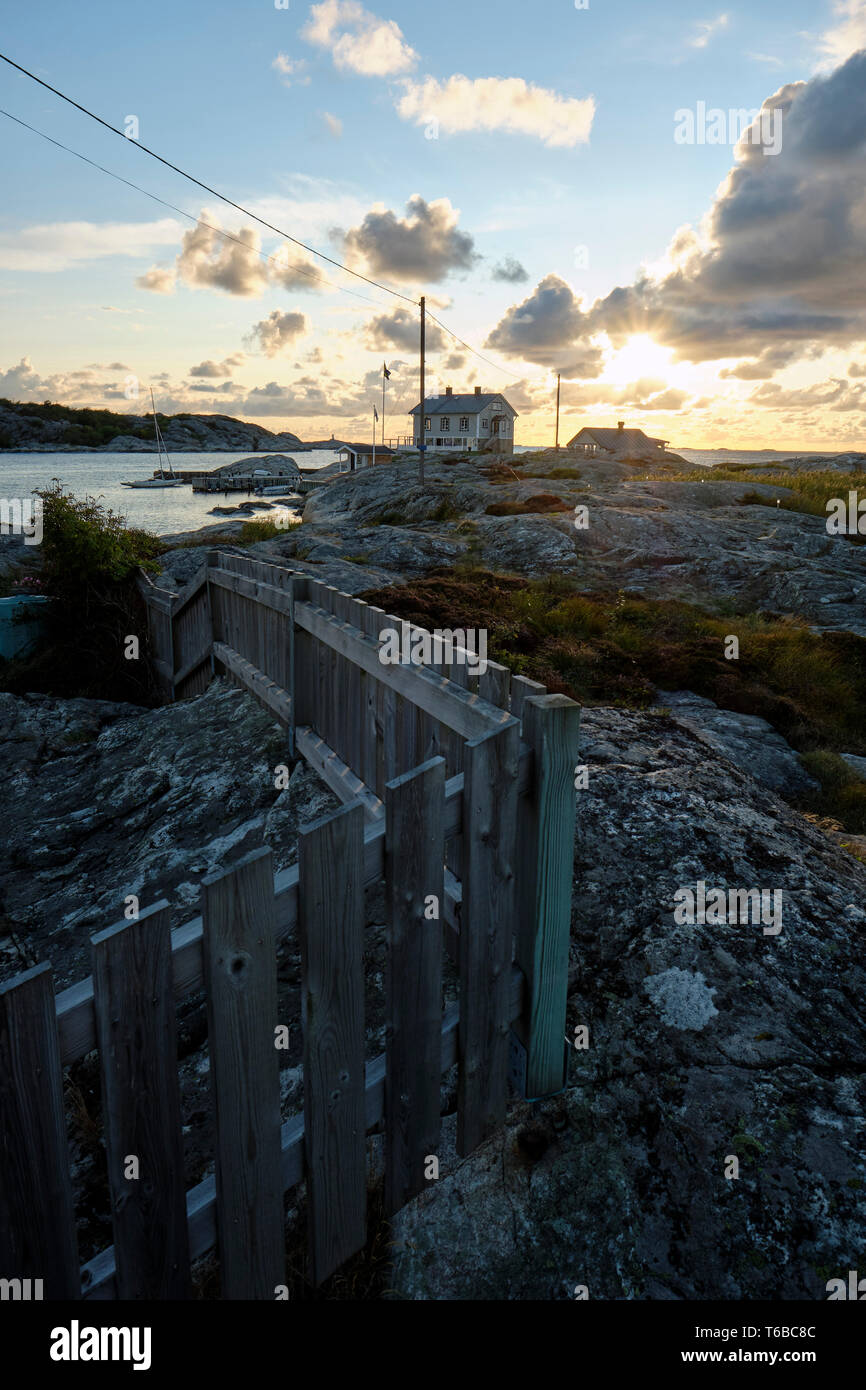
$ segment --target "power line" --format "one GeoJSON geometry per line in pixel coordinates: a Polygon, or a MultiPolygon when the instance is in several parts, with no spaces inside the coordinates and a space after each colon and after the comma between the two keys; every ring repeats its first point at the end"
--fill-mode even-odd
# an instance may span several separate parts
{"type": "MultiPolygon", "coordinates": [[[[356,271],[299,240],[203,182],[137,140],[130,140],[125,133],[1,52],[0,59],[125,141],[127,145],[131,143],[145,153],[190,182],[273,232],[351,276],[416,307],[419,303],[408,296],[356,271]]],[[[41,131],[1,108],[0,113],[86,163],[183,216],[250,250],[247,244],[223,229],[213,227],[179,208],[41,131]]],[[[433,322],[464,348],[497,372],[521,380],[525,375],[497,365],[460,337],[433,315],[428,315],[433,322]]],[[[297,265],[292,268],[309,277],[327,283],[325,279],[297,265]]],[[[375,305],[374,301],[338,285],[336,288],[375,305]]],[[[258,252],[261,258],[270,261],[277,257],[258,252]]]]}
{"type": "MultiPolygon", "coordinates": [[[[224,229],[211,224],[164,199],[59,141],[0,107],[0,114],[37,135],[58,148],[70,154],[190,221],[195,225],[203,226],[249,251],[255,250],[241,239],[224,229]]],[[[299,264],[286,267],[330,287],[351,295],[377,307],[381,307],[378,302],[334,282],[299,264]]],[[[260,250],[254,253],[267,262],[278,261],[279,253],[269,254],[260,250]]]]}
{"type": "Polygon", "coordinates": [[[127,145],[131,144],[205,191],[274,232],[345,272],[417,307],[417,301],[350,268],[285,232],[190,174],[137,140],[131,140],[124,132],[46,82],[1,52],[0,59],[124,140],[127,145]]]}
{"type": "Polygon", "coordinates": [[[525,374],[516,373],[509,369],[500,366],[494,363],[463,340],[445,325],[428,310],[426,315],[463,347],[498,372],[509,375],[519,380],[525,379],[525,374]]]}

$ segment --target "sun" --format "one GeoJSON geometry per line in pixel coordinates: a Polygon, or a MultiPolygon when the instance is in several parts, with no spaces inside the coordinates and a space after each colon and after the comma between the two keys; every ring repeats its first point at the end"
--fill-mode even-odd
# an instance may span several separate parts
{"type": "Polygon", "coordinates": [[[607,381],[617,384],[626,384],[645,377],[656,377],[667,381],[671,374],[671,350],[660,345],[646,334],[637,334],[631,336],[622,348],[617,351],[605,366],[604,377],[607,381]]]}

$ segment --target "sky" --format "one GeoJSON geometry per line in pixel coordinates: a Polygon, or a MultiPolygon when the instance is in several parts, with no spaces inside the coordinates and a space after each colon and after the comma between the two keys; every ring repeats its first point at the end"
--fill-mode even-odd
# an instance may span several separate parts
{"type": "Polygon", "coordinates": [[[639,426],[684,448],[866,449],[866,0],[762,0],[761,5],[690,0],[545,0],[541,5],[361,0],[151,0],[146,9],[92,0],[73,6],[54,0],[5,13],[0,51],[126,133],[121,139],[14,69],[0,62],[0,108],[120,177],[115,178],[0,115],[0,397],[143,412],[153,386],[160,411],[221,412],[310,439],[368,437],[387,362],[385,439],[407,434],[418,393],[418,297],[445,328],[428,319],[428,391],[502,391],[518,412],[517,443],[553,442],[556,373],[561,374],[561,441],[586,424],[639,426]],[[235,210],[135,146],[144,144],[246,210],[235,210]]]}

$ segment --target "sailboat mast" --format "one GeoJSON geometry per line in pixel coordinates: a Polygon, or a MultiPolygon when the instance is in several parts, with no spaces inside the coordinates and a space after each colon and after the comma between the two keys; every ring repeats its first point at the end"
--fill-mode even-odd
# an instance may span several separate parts
{"type": "Polygon", "coordinates": [[[162,456],[164,451],[167,464],[168,462],[169,477],[174,477],[173,469],[167,449],[164,443],[158,423],[153,392],[153,388],[151,386],[150,391],[152,402],[152,409],[156,439],[158,447],[158,459],[159,461],[158,472],[164,475],[164,470],[162,464],[162,456]]]}

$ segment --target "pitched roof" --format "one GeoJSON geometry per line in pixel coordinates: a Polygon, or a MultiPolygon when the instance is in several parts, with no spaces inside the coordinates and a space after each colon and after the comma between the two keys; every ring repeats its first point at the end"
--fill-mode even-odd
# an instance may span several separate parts
{"type": "MultiPolygon", "coordinates": [[[[424,400],[424,415],[459,414],[475,414],[487,409],[493,402],[502,402],[512,410],[514,409],[501,393],[482,393],[477,395],[473,392],[459,395],[442,395],[424,400]]],[[[420,407],[416,405],[408,413],[414,415],[418,413],[420,407]]]]}
{"type": "Polygon", "coordinates": [[[626,450],[644,447],[649,444],[660,445],[667,443],[668,441],[648,436],[639,428],[620,429],[612,428],[584,427],[569,441],[569,445],[580,439],[581,435],[589,435],[601,447],[616,453],[620,453],[626,450]]]}
{"type": "MultiPolygon", "coordinates": [[[[358,454],[372,454],[373,450],[373,445],[369,441],[365,443],[344,443],[335,451],[340,452],[348,451],[358,454]]],[[[394,453],[395,451],[388,447],[377,443],[375,447],[376,454],[389,455],[394,453]]]]}

